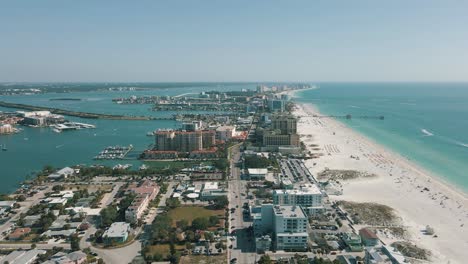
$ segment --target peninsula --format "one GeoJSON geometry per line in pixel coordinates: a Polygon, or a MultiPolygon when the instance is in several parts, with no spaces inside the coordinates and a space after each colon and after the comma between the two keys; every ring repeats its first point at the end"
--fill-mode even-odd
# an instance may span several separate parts
{"type": "Polygon", "coordinates": [[[155,120],[160,118],[141,116],[133,116],[117,115],[97,113],[81,112],[69,110],[54,108],[49,107],[37,106],[23,104],[11,103],[0,101],[0,106],[4,107],[20,109],[32,111],[49,111],[54,114],[66,115],[90,119],[99,119],[122,120],[155,120]]]}

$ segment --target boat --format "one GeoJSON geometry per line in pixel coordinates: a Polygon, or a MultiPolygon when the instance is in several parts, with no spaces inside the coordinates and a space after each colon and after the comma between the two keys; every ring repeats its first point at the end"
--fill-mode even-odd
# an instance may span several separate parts
{"type": "Polygon", "coordinates": [[[154,132],[149,132],[145,135],[150,136],[154,136],[154,132]]]}
{"type": "Polygon", "coordinates": [[[6,145],[2,145],[2,151],[7,151],[8,149],[7,150],[6,145]]]}

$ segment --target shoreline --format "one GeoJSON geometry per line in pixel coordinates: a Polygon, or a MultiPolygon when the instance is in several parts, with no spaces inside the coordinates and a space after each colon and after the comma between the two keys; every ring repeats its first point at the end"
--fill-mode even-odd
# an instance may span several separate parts
{"type": "Polygon", "coordinates": [[[314,118],[312,114],[320,114],[319,110],[312,103],[297,103],[292,114],[303,116],[298,123],[298,132],[309,151],[313,153],[325,153],[317,158],[306,161],[306,165],[314,175],[326,168],[333,169],[347,169],[375,173],[377,177],[368,179],[342,180],[340,184],[343,191],[343,195],[329,195],[331,201],[371,202],[390,206],[401,219],[401,226],[407,231],[408,239],[402,239],[386,235],[380,238],[387,244],[397,241],[406,240],[432,252],[431,260],[435,263],[461,263],[468,257],[468,253],[464,248],[468,247],[468,201],[466,193],[448,182],[441,177],[399,154],[395,151],[354,130],[338,120],[325,118],[314,118]],[[422,232],[428,224],[436,230],[437,238],[426,235],[422,232]],[[313,149],[310,144],[318,144],[320,149],[313,149]]]}
{"type": "MultiPolygon", "coordinates": [[[[423,166],[392,149],[365,135],[349,126],[345,123],[338,120],[333,119],[334,122],[337,122],[356,134],[355,136],[359,137],[363,140],[378,147],[383,149],[390,154],[403,163],[407,166],[412,168],[420,173],[425,175],[431,179],[436,181],[443,186],[448,189],[455,192],[464,199],[468,199],[468,190],[465,190],[457,186],[446,179],[442,176],[428,169],[423,166]]],[[[312,103],[297,103],[296,101],[295,105],[302,105],[310,108],[318,115],[322,115],[318,107],[312,103]]],[[[305,90],[290,91],[291,98],[296,98],[300,97],[295,93],[307,90],[312,90],[316,88],[303,89],[305,90]]]]}

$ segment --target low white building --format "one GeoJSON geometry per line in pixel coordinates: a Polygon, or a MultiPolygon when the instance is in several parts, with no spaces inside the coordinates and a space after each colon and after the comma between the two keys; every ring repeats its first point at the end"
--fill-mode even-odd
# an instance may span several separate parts
{"type": "Polygon", "coordinates": [[[203,191],[201,192],[200,199],[203,200],[212,200],[217,198],[218,197],[222,196],[226,196],[227,194],[224,189],[219,188],[219,186],[218,182],[205,182],[203,186],[203,191]]]}
{"type": "Polygon", "coordinates": [[[248,172],[249,179],[254,180],[264,180],[268,172],[269,171],[265,168],[250,168],[249,167],[248,172]]]}
{"type": "Polygon", "coordinates": [[[74,169],[73,169],[69,167],[65,167],[49,175],[48,178],[52,180],[55,180],[63,178],[65,179],[70,176],[74,175],[75,172],[74,169]]]}
{"type": "Polygon", "coordinates": [[[123,222],[115,222],[105,231],[103,235],[103,239],[106,244],[121,243],[125,242],[128,238],[131,228],[130,229],[130,224],[123,222]]]}

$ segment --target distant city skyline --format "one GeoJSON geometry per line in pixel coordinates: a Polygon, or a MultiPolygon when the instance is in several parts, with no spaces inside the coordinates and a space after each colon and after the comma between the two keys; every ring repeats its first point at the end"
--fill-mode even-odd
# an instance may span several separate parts
{"type": "Polygon", "coordinates": [[[0,82],[262,82],[419,82],[468,82],[468,15],[468,2],[451,0],[381,1],[244,1],[227,2],[207,1],[140,1],[136,3],[123,1],[46,1],[12,2],[1,1],[0,6],[0,82]]]}

